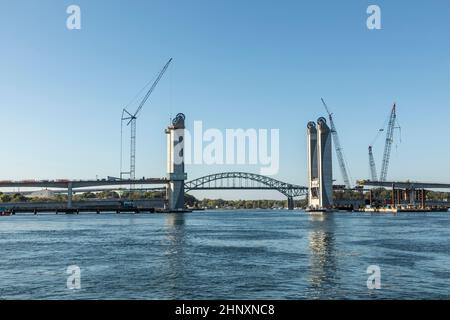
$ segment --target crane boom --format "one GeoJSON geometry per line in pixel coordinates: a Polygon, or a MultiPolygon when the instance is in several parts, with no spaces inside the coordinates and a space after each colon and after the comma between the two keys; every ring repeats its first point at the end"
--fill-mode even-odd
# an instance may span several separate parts
{"type": "Polygon", "coordinates": [[[137,117],[137,115],[140,111],[146,102],[153,91],[164,74],[172,61],[172,58],[170,58],[158,75],[158,76],[154,82],[151,87],[146,94],[138,107],[135,112],[133,116],[136,117],[137,117]]]}
{"type": "Polygon", "coordinates": [[[371,176],[371,180],[373,181],[377,181],[377,175],[375,163],[373,153],[372,146],[369,146],[369,160],[371,176]]]}
{"type": "Polygon", "coordinates": [[[382,182],[386,181],[388,170],[390,158],[390,155],[392,147],[394,131],[394,129],[396,118],[396,105],[394,102],[389,119],[386,136],[385,147],[383,156],[382,167],[380,177],[380,181],[382,182]]]}
{"type": "Polygon", "coordinates": [[[330,124],[331,133],[332,135],[338,161],[342,177],[344,181],[346,188],[351,188],[351,185],[347,170],[343,152],[343,148],[341,146],[338,134],[333,120],[332,113],[330,113],[329,109],[323,98],[321,98],[322,103],[324,106],[327,113],[328,113],[330,124]]]}
{"type": "Polygon", "coordinates": [[[129,174],[131,180],[135,180],[135,171],[136,149],[136,123],[137,117],[142,108],[154,90],[160,80],[168,68],[172,61],[171,57],[161,70],[152,85],[147,92],[134,113],[130,113],[126,108],[123,109],[121,118],[122,122],[121,127],[121,170],[120,175],[122,179],[123,174],[129,174]],[[130,125],[131,132],[130,137],[130,168],[129,172],[122,172],[122,140],[123,122],[128,120],[127,125],[130,125]]]}

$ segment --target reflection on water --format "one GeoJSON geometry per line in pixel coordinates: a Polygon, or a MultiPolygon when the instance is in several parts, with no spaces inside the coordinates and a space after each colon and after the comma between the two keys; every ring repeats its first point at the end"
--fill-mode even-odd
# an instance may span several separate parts
{"type": "Polygon", "coordinates": [[[301,212],[251,210],[199,211],[187,214],[121,215],[114,214],[46,215],[19,215],[0,218],[1,261],[0,266],[0,299],[234,299],[412,299],[450,299],[450,215],[439,213],[400,215],[396,216],[335,213],[322,216],[314,216],[301,212]],[[82,289],[78,291],[68,290],[66,268],[75,263],[82,269],[82,289]],[[375,292],[367,288],[367,267],[373,264],[380,265],[382,274],[382,289],[375,292]]]}
{"type": "Polygon", "coordinates": [[[179,290],[178,286],[179,286],[186,273],[185,264],[186,255],[184,251],[186,240],[185,220],[185,216],[182,212],[178,214],[168,214],[166,218],[167,233],[166,234],[166,245],[165,256],[167,260],[166,266],[168,274],[165,280],[167,285],[168,290],[172,290],[171,294],[173,298],[176,298],[179,290]]]}
{"type": "Polygon", "coordinates": [[[335,223],[333,214],[323,214],[319,215],[311,215],[309,219],[310,225],[310,231],[308,235],[310,252],[310,268],[308,280],[310,284],[310,288],[312,292],[313,297],[319,298],[327,294],[329,295],[331,290],[336,282],[336,266],[335,247],[335,237],[334,235],[335,223]]]}
{"type": "Polygon", "coordinates": [[[166,225],[168,226],[167,233],[167,238],[170,244],[168,249],[170,254],[175,254],[182,250],[185,239],[185,217],[183,213],[179,214],[168,214],[166,220],[166,225]]]}

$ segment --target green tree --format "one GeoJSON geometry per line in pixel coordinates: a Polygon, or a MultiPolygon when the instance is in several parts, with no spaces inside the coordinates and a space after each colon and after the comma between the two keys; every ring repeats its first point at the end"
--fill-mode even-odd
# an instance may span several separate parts
{"type": "Polygon", "coordinates": [[[3,194],[0,196],[1,202],[5,203],[10,202],[11,202],[12,198],[10,195],[6,194],[3,194]]]}
{"type": "Polygon", "coordinates": [[[12,198],[11,201],[14,202],[25,202],[29,199],[23,195],[19,193],[15,193],[12,198]]]}

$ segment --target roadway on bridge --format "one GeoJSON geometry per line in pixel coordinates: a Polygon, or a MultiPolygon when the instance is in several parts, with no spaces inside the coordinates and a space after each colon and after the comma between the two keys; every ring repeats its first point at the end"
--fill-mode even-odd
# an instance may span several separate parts
{"type": "Polygon", "coordinates": [[[0,188],[17,188],[21,187],[40,188],[62,188],[66,189],[70,187],[74,189],[84,187],[116,186],[123,185],[141,185],[162,184],[166,184],[170,181],[165,178],[146,178],[148,179],[130,180],[106,180],[108,179],[96,180],[33,180],[11,181],[0,181],[0,188]]]}
{"type": "Polygon", "coordinates": [[[410,189],[450,189],[450,184],[444,183],[431,183],[425,182],[403,181],[386,181],[382,182],[380,181],[362,180],[357,182],[361,186],[381,187],[388,188],[392,188],[393,185],[395,188],[410,189]]]}

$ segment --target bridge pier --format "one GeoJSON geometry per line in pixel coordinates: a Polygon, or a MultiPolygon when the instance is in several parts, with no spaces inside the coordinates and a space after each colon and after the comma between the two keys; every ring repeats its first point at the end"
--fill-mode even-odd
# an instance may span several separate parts
{"type": "Polygon", "coordinates": [[[288,197],[288,210],[294,210],[295,206],[295,203],[293,197],[288,197]]]}
{"type": "Polygon", "coordinates": [[[72,204],[73,194],[72,182],[69,182],[68,185],[68,200],[67,205],[68,209],[71,209],[72,208],[72,204]]]}
{"type": "Polygon", "coordinates": [[[165,131],[167,135],[167,173],[169,181],[166,188],[166,195],[168,202],[168,211],[180,211],[184,209],[184,183],[187,178],[185,171],[184,160],[184,141],[185,119],[185,114],[179,113],[172,122],[172,125],[168,127],[165,131]]]}

